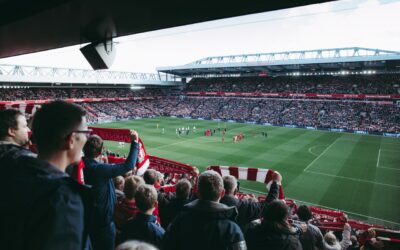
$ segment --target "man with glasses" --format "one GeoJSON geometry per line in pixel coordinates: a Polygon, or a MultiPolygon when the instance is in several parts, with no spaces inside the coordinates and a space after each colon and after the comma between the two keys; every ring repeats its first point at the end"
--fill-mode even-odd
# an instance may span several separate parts
{"type": "Polygon", "coordinates": [[[139,146],[138,140],[139,138],[137,132],[132,130],[130,135],[131,143],[130,151],[124,163],[116,164],[102,163],[103,141],[98,135],[91,135],[83,148],[84,154],[83,160],[85,165],[84,171],[85,183],[92,186],[94,198],[94,209],[90,219],[91,220],[89,232],[92,244],[94,250],[104,249],[105,250],[111,250],[115,248],[115,243],[116,229],[113,221],[114,209],[117,201],[116,197],[115,188],[112,179],[118,176],[124,175],[135,167],[138,156],[139,146]]]}
{"type": "Polygon", "coordinates": [[[85,134],[89,133],[87,128],[84,109],[77,105],[60,101],[58,101],[43,105],[35,114],[32,126],[33,135],[38,149],[38,158],[23,156],[19,157],[12,166],[7,165],[1,166],[12,170],[8,176],[2,177],[0,192],[1,197],[0,212],[1,229],[0,240],[3,249],[88,249],[86,214],[90,212],[87,208],[89,188],[79,184],[64,172],[68,165],[77,163],[80,159],[82,149],[87,139],[85,134]]]}

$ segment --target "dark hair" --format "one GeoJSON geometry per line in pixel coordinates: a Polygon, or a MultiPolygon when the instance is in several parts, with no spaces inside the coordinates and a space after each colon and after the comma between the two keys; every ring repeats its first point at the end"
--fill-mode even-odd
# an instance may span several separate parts
{"type": "Polygon", "coordinates": [[[182,199],[186,199],[189,197],[192,186],[188,179],[182,179],[178,181],[175,187],[176,191],[175,190],[177,198],[182,199]]]}
{"type": "Polygon", "coordinates": [[[48,104],[43,105],[42,108],[37,111],[34,116],[32,126],[33,135],[37,144],[39,153],[43,152],[46,153],[51,153],[58,150],[62,141],[67,136],[82,123],[82,118],[86,115],[86,111],[81,107],[75,104],[69,103],[62,101],[55,101],[48,104]]]}
{"type": "Polygon", "coordinates": [[[1,110],[0,113],[0,139],[4,139],[8,134],[8,130],[9,128],[18,129],[18,120],[17,122],[18,116],[20,116],[24,114],[20,111],[15,109],[7,109],[5,110],[1,110]]]}
{"type": "Polygon", "coordinates": [[[95,158],[101,154],[103,147],[103,142],[102,138],[97,135],[91,135],[87,140],[86,144],[84,145],[83,150],[85,157],[92,159],[95,158]]]}
{"type": "Polygon", "coordinates": [[[292,229],[291,228],[287,221],[288,215],[289,217],[288,207],[285,202],[284,202],[280,200],[275,200],[265,207],[263,211],[264,225],[265,225],[275,231],[280,232],[288,232],[292,229]]]}
{"type": "Polygon", "coordinates": [[[199,195],[202,200],[216,201],[219,199],[221,191],[223,190],[223,181],[221,176],[216,172],[212,170],[209,170],[204,172],[199,176],[198,183],[198,191],[199,195]]]}
{"type": "Polygon", "coordinates": [[[138,207],[140,211],[144,212],[150,209],[155,207],[155,204],[157,200],[157,192],[154,187],[154,186],[144,184],[146,185],[143,185],[139,186],[136,192],[135,197],[136,206],[138,207]]]}
{"type": "Polygon", "coordinates": [[[286,220],[288,217],[288,207],[283,201],[279,200],[274,200],[264,209],[263,218],[270,222],[278,222],[286,220]]]}
{"type": "Polygon", "coordinates": [[[226,193],[229,194],[233,194],[235,190],[237,187],[237,181],[235,177],[231,175],[228,175],[223,177],[224,188],[226,193]]]}
{"type": "Polygon", "coordinates": [[[312,214],[311,211],[308,206],[304,205],[302,205],[298,207],[297,214],[299,218],[301,221],[305,221],[305,222],[310,220],[312,218],[312,214]]]}
{"type": "Polygon", "coordinates": [[[153,169],[150,169],[146,170],[143,176],[143,178],[146,184],[153,185],[157,182],[158,178],[157,172],[153,169]]]}

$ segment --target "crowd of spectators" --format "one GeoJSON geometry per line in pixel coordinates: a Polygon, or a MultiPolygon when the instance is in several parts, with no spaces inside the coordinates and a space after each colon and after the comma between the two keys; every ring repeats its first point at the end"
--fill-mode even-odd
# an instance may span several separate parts
{"type": "Polygon", "coordinates": [[[162,96],[166,95],[170,91],[167,89],[156,88],[154,89],[132,90],[129,88],[32,88],[26,89],[8,88],[0,90],[0,100],[3,101],[28,100],[46,100],[50,99],[53,100],[57,99],[86,98],[105,98],[103,97],[112,98],[126,98],[139,97],[158,96],[162,96]]]}
{"type": "Polygon", "coordinates": [[[158,97],[154,100],[80,103],[87,111],[88,123],[93,123],[125,119],[132,119],[140,117],[167,116],[187,117],[209,119],[234,120],[240,122],[269,123],[273,125],[291,125],[379,132],[400,132],[399,108],[395,105],[346,100],[302,99],[268,98],[260,99],[228,97],[220,98],[187,97],[183,92],[196,91],[251,92],[308,93],[315,93],[330,94],[335,93],[362,94],[400,94],[400,74],[377,74],[375,75],[299,76],[257,77],[193,78],[179,96],[167,88],[158,88],[133,91],[126,88],[95,89],[91,88],[55,88],[3,89],[0,93],[0,101],[15,100],[60,99],[75,98],[130,97],[158,97]]]}
{"type": "Polygon", "coordinates": [[[137,117],[147,117],[164,115],[170,116],[230,120],[241,122],[269,123],[273,125],[291,125],[315,127],[366,131],[377,132],[392,132],[396,133],[400,132],[400,108],[392,104],[384,104],[373,102],[351,101],[319,100],[279,99],[227,98],[203,98],[187,97],[185,98],[168,98],[156,100],[115,102],[87,103],[83,106],[88,110],[94,110],[98,119],[92,121],[102,121],[101,116],[111,120],[120,119],[125,119],[137,117]]]}
{"type": "Polygon", "coordinates": [[[167,184],[171,184],[171,175],[161,173],[150,168],[143,177],[134,176],[130,173],[123,177],[119,176],[114,180],[119,183],[123,180],[122,185],[118,183],[118,192],[123,189],[122,196],[116,205],[116,221],[123,224],[118,231],[117,242],[128,242],[132,240],[146,242],[163,249],[197,249],[247,249],[251,250],[264,249],[305,249],[309,250],[384,249],[385,243],[379,239],[373,229],[363,230],[352,229],[347,222],[347,217],[343,218],[343,228],[334,232],[324,228],[320,229],[318,220],[313,214],[308,206],[302,205],[294,209],[278,198],[282,177],[278,172],[274,175],[272,184],[264,199],[259,200],[252,194],[239,193],[238,182],[234,176],[228,175],[222,178],[215,171],[206,171],[200,175],[195,189],[196,181],[183,174],[175,174],[173,184],[176,188],[174,192],[165,193],[162,187],[167,184]]]}
{"type": "MultiPolygon", "coordinates": [[[[237,177],[226,175],[222,178],[219,172],[209,170],[199,174],[198,169],[190,178],[185,174],[164,175],[153,169],[147,169],[141,177],[135,167],[140,150],[139,135],[135,130],[130,132],[131,147],[127,158],[120,164],[108,164],[102,139],[96,135],[91,135],[86,122],[86,111],[78,105],[61,101],[56,101],[45,105],[33,116],[32,130],[37,147],[37,155],[30,151],[30,129],[23,113],[14,109],[0,110],[0,163],[3,168],[1,179],[1,244],[6,249],[73,249],[114,250],[116,244],[122,243],[117,249],[207,250],[233,249],[240,250],[277,249],[338,250],[355,249],[385,249],[388,240],[376,236],[375,229],[353,232],[345,217],[343,225],[335,233],[322,231],[314,225],[311,209],[307,206],[291,209],[279,196],[283,178],[277,171],[272,174],[270,187],[264,199],[255,199],[253,195],[239,194],[237,177]],[[166,183],[175,187],[174,192],[166,192],[166,183]],[[118,212],[126,216],[116,217],[118,212]],[[366,236],[362,242],[361,235],[366,236]]],[[[190,99],[179,99],[183,104],[177,107],[187,107],[190,99]]],[[[231,103],[238,106],[238,112],[242,111],[244,103],[231,103]]]]}
{"type": "Polygon", "coordinates": [[[196,92],[201,91],[212,92],[216,91],[227,92],[252,92],[275,93],[308,93],[331,94],[339,93],[342,94],[400,94],[400,74],[387,74],[385,75],[353,75],[323,76],[289,76],[267,77],[245,77],[207,78],[196,78],[191,80],[185,90],[189,92],[192,91],[196,92]]]}

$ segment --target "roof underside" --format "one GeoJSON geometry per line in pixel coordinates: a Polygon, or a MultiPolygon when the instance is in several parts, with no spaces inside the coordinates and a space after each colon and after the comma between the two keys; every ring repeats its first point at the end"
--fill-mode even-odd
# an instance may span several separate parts
{"type": "Polygon", "coordinates": [[[309,0],[297,1],[288,0],[272,1],[230,1],[226,0],[214,1],[207,0],[201,1],[169,1],[157,0],[153,1],[97,0],[0,0],[0,58],[8,57],[69,46],[90,42],[101,41],[105,39],[168,28],[224,18],[300,6],[328,1],[309,0]]]}

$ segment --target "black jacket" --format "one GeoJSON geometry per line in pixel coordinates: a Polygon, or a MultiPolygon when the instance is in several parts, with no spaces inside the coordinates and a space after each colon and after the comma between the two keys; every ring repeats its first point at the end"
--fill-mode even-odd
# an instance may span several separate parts
{"type": "Polygon", "coordinates": [[[0,241],[3,249],[38,249],[42,250],[49,249],[86,249],[88,245],[86,222],[87,217],[85,212],[90,213],[89,207],[84,208],[89,202],[89,192],[87,187],[80,185],[63,172],[46,162],[27,156],[22,156],[16,159],[2,159],[1,163],[2,175],[0,175],[0,241]]]}
{"type": "Polygon", "coordinates": [[[294,230],[293,231],[287,230],[278,230],[274,228],[267,224],[262,224],[250,229],[246,234],[246,241],[248,246],[248,250],[302,250],[302,246],[298,237],[298,231],[294,230]]]}
{"type": "Polygon", "coordinates": [[[234,221],[237,214],[236,208],[227,206],[216,202],[200,200],[198,199],[184,206],[183,210],[168,227],[164,240],[164,249],[171,250],[184,250],[188,249],[195,250],[214,250],[235,249],[239,250],[246,249],[246,244],[240,228],[234,221]]]}
{"type": "MultiPolygon", "coordinates": [[[[25,148],[11,143],[0,141],[0,164],[2,160],[8,157],[9,157],[15,160],[16,159],[21,156],[28,156],[35,157],[36,155],[27,149],[25,148]]],[[[0,166],[4,166],[3,164],[0,166]]]]}
{"type": "Polygon", "coordinates": [[[129,154],[125,162],[120,164],[110,164],[100,163],[95,160],[84,157],[83,160],[85,165],[84,172],[85,183],[92,186],[94,203],[94,210],[92,216],[92,222],[95,227],[107,226],[113,221],[113,217],[116,201],[115,189],[112,178],[122,175],[133,169],[136,164],[139,146],[138,143],[132,142],[129,154]]]}
{"type": "Polygon", "coordinates": [[[265,202],[251,201],[245,200],[241,200],[232,195],[225,195],[219,202],[228,206],[235,206],[238,211],[237,222],[241,229],[245,230],[247,224],[261,217],[261,213],[264,208],[265,204],[267,204],[276,199],[278,199],[279,195],[279,186],[275,181],[271,185],[268,195],[266,198],[265,202]]]}
{"type": "Polygon", "coordinates": [[[173,220],[181,211],[183,209],[184,205],[188,204],[191,200],[189,199],[181,199],[176,197],[175,193],[171,194],[172,193],[159,193],[158,196],[158,205],[159,213],[161,221],[161,225],[166,229],[173,220]]]}

